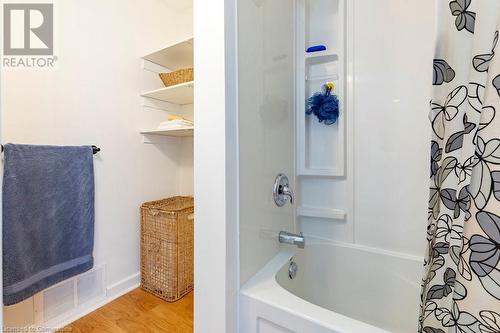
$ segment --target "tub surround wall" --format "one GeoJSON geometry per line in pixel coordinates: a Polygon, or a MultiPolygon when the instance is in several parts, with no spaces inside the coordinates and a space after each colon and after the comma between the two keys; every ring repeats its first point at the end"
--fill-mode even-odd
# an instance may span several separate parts
{"type": "Polygon", "coordinates": [[[354,118],[354,156],[355,206],[354,217],[355,241],[360,244],[423,257],[427,219],[429,160],[430,149],[429,144],[431,131],[428,118],[432,73],[432,59],[434,51],[435,15],[435,2],[431,0],[411,1],[384,0],[384,6],[369,0],[355,0],[354,51],[354,118]]]}
{"type": "Polygon", "coordinates": [[[383,6],[364,0],[346,1],[294,0],[294,68],[286,67],[288,40],[292,31],[289,23],[276,23],[277,16],[281,20],[287,15],[274,15],[270,2],[239,0],[239,107],[240,165],[240,262],[242,284],[279,250],[275,235],[279,230],[292,229],[282,218],[291,212],[288,205],[277,210],[273,203],[270,190],[273,176],[279,172],[290,173],[292,169],[275,163],[288,144],[281,141],[282,150],[276,149],[275,141],[288,135],[273,135],[292,123],[286,111],[289,106],[284,94],[278,95],[271,79],[291,70],[296,80],[295,96],[296,180],[293,184],[297,197],[294,207],[297,228],[307,236],[333,241],[343,242],[423,257],[427,202],[429,125],[427,116],[430,91],[433,41],[427,37],[434,33],[434,5],[432,0],[411,0],[403,5],[396,0],[382,0],[383,6]],[[327,126],[304,114],[304,99],[321,89],[321,84],[328,81],[337,83],[335,93],[339,96],[341,115],[336,124],[327,126]],[[327,53],[305,55],[304,48],[314,44],[326,44],[327,53]],[[272,39],[275,26],[286,27],[277,41],[272,39]],[[272,67],[282,61],[282,67],[272,67]]]}
{"type": "MultiPolygon", "coordinates": [[[[240,241],[241,277],[240,321],[242,332],[288,333],[292,332],[337,333],[366,332],[410,332],[416,329],[427,214],[429,141],[430,129],[427,119],[432,67],[434,20],[434,2],[430,0],[419,1],[371,0],[339,0],[325,3],[321,0],[295,0],[296,9],[305,3],[313,7],[303,16],[298,16],[297,28],[306,26],[305,41],[339,44],[338,34],[344,34],[345,42],[332,66],[325,69],[337,71],[342,116],[333,127],[310,123],[317,119],[304,119],[303,98],[299,89],[296,102],[297,134],[296,156],[297,160],[297,226],[306,236],[305,251],[287,246],[250,279],[245,279],[258,265],[250,267],[243,254],[250,253],[262,260],[260,242],[273,237],[276,221],[262,225],[262,215],[268,212],[264,209],[247,217],[240,206],[240,240],[250,236],[244,217],[253,229],[253,242],[240,241]],[[289,292],[275,282],[275,274],[290,257],[289,249],[306,255],[300,269],[311,278],[304,283],[290,281],[289,292]],[[316,5],[325,11],[312,16],[316,5]],[[381,298],[391,303],[379,308],[381,298]],[[326,243],[325,248],[318,250],[318,243],[326,243]],[[342,27],[342,15],[346,26],[342,27]]],[[[297,75],[296,87],[302,89],[304,78],[312,70],[307,67],[301,69],[302,41],[299,37],[296,55],[297,75]]],[[[306,94],[310,95],[321,86],[306,82],[306,94]]],[[[240,193],[246,191],[252,182],[240,183],[240,193]]],[[[268,193],[264,187],[256,196],[264,203],[263,193],[268,193]]],[[[240,98],[247,98],[248,90],[240,88],[240,98]]],[[[256,148],[251,144],[240,147],[240,158],[244,149],[256,148]]],[[[244,0],[238,2],[257,5],[263,2],[244,0]]],[[[254,46],[266,55],[267,50],[258,44],[254,46]]],[[[265,25],[254,24],[256,30],[265,25]]]]}
{"type": "MultiPolygon", "coordinates": [[[[395,0],[383,0],[383,7],[366,0],[348,1],[298,0],[294,2],[295,22],[295,45],[296,105],[296,180],[295,187],[297,198],[295,205],[297,226],[305,235],[332,241],[345,242],[423,257],[427,199],[429,125],[427,116],[430,91],[433,40],[427,38],[434,33],[433,0],[411,1],[403,5],[395,0]],[[303,100],[321,88],[321,83],[332,80],[337,84],[336,92],[340,98],[341,116],[333,126],[320,125],[314,117],[304,115],[303,100]],[[327,45],[327,54],[305,55],[303,47],[321,43],[327,45]]],[[[269,28],[272,12],[269,2],[239,1],[239,39],[240,83],[239,105],[240,127],[240,159],[245,162],[240,167],[240,231],[241,279],[242,284],[278,250],[273,233],[291,227],[275,217],[289,212],[289,206],[275,210],[270,193],[271,178],[280,170],[272,163],[273,135],[278,123],[289,124],[283,112],[270,117],[270,110],[279,110],[287,100],[272,99],[272,60],[283,59],[277,51],[286,54],[285,42],[291,32],[282,32],[282,40],[266,48],[272,37],[273,25],[269,28]],[[251,30],[245,26],[252,21],[251,30]],[[252,112],[254,106],[261,109],[252,112]]]]}
{"type": "Polygon", "coordinates": [[[243,284],[281,249],[276,237],[280,230],[294,231],[294,208],[288,203],[282,207],[277,207],[273,201],[272,190],[276,176],[280,173],[287,174],[291,188],[295,190],[294,149],[294,68],[294,15],[293,2],[261,1],[243,0],[238,2],[238,27],[239,41],[238,50],[239,70],[238,74],[239,84],[239,192],[240,279],[243,284]]]}
{"type": "Polygon", "coordinates": [[[424,249],[428,188],[428,157],[430,129],[427,115],[432,75],[433,36],[434,28],[434,4],[433,0],[400,2],[396,0],[383,0],[382,4],[367,0],[355,0],[347,4],[346,47],[346,91],[344,112],[346,124],[346,171],[344,177],[300,177],[300,195],[301,205],[322,208],[323,217],[301,216],[299,222],[301,230],[306,234],[324,239],[356,244],[423,257],[424,249]]]}

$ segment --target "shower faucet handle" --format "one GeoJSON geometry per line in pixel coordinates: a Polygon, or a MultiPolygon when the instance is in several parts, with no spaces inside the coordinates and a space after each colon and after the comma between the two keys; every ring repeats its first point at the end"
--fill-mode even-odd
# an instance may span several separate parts
{"type": "Polygon", "coordinates": [[[273,196],[275,204],[279,207],[284,206],[289,199],[291,205],[294,201],[294,194],[289,185],[289,181],[286,175],[282,174],[278,174],[275,181],[273,188],[273,196]]]}
{"type": "Polygon", "coordinates": [[[283,195],[288,197],[291,205],[292,204],[293,204],[294,199],[294,195],[292,190],[290,189],[288,184],[281,187],[280,193],[283,195]]]}

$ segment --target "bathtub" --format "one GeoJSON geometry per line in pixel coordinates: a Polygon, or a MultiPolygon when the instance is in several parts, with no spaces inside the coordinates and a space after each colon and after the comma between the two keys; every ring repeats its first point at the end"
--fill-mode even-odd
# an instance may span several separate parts
{"type": "Polygon", "coordinates": [[[417,331],[417,324],[420,294],[420,282],[422,271],[422,258],[350,244],[339,244],[308,239],[304,249],[285,248],[243,286],[240,296],[240,333],[324,333],[328,332],[343,333],[412,333],[417,331]],[[292,260],[298,267],[295,278],[290,279],[288,269],[292,260]]]}

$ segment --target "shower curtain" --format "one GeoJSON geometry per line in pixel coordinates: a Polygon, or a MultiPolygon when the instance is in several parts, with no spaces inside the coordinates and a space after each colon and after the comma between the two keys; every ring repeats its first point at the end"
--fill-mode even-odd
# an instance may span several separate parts
{"type": "Polygon", "coordinates": [[[424,265],[425,271],[422,287],[419,332],[432,333],[500,333],[500,96],[500,46],[498,41],[500,25],[500,0],[468,0],[446,1],[438,0],[438,37],[434,67],[433,90],[430,115],[433,132],[431,147],[429,218],[427,233],[428,248],[424,265]]]}

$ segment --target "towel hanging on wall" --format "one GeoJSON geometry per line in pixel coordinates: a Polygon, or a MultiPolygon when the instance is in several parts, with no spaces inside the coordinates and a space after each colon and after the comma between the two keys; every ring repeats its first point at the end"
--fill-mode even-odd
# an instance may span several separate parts
{"type": "Polygon", "coordinates": [[[22,145],[6,144],[4,148],[3,208],[3,300],[5,305],[12,305],[32,296],[36,293],[66,279],[89,270],[93,265],[94,223],[94,187],[93,150],[92,146],[66,147],[22,145]]]}

